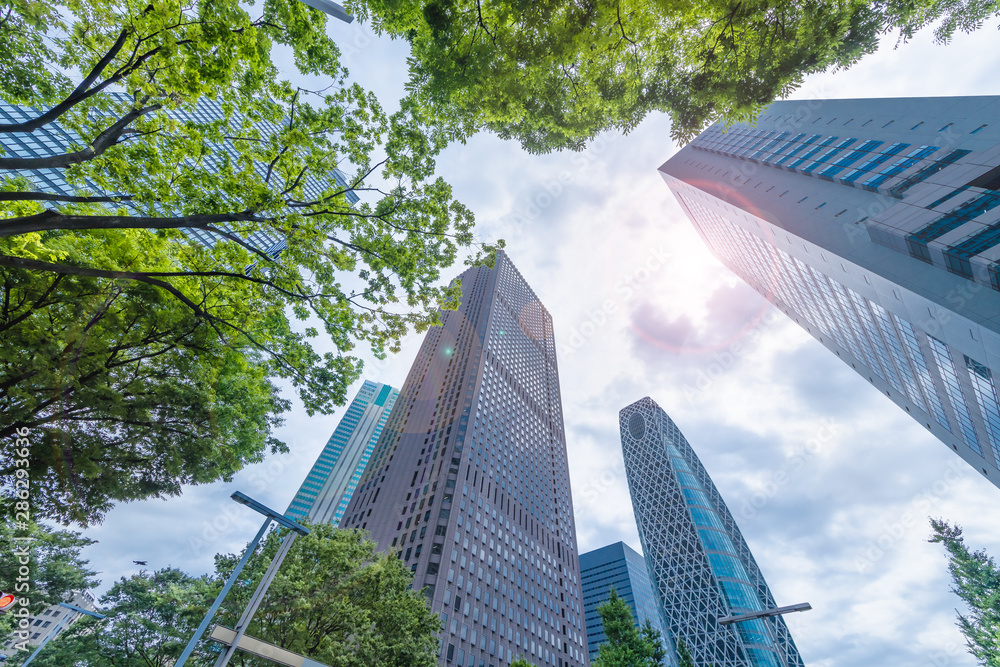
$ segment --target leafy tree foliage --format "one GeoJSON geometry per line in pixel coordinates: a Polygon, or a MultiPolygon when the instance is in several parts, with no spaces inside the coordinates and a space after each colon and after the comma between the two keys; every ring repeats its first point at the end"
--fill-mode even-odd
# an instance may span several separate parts
{"type": "MultiPolygon", "coordinates": [[[[44,667],[169,667],[179,657],[221,586],[207,577],[194,578],[172,567],[151,573],[143,572],[120,580],[100,599],[101,611],[107,617],[103,620],[84,618],[47,646],[31,664],[44,667]]],[[[202,655],[187,664],[208,667],[208,656],[202,655]]],[[[29,652],[20,652],[15,659],[15,665],[28,658],[29,652]]]]}
{"type": "Polygon", "coordinates": [[[966,638],[969,651],[985,667],[1000,667],[1000,569],[992,557],[982,550],[971,551],[965,543],[961,529],[942,520],[931,519],[932,535],[930,542],[943,544],[948,554],[954,592],[969,606],[968,614],[958,613],[958,625],[966,638]]]}
{"type": "Polygon", "coordinates": [[[533,663],[528,662],[525,658],[517,658],[512,664],[511,662],[511,667],[535,667],[533,663]]]}
{"type": "Polygon", "coordinates": [[[654,667],[667,666],[667,654],[660,631],[653,627],[648,617],[640,629],[640,636],[642,640],[647,646],[649,650],[649,664],[654,667]]]}
{"type": "MultiPolygon", "coordinates": [[[[310,525],[311,534],[298,537],[269,588],[268,595],[247,630],[248,634],[326,664],[348,667],[375,665],[382,667],[434,667],[437,663],[439,619],[429,608],[422,592],[411,590],[412,575],[408,567],[393,553],[378,553],[363,531],[337,529],[328,524],[310,525]]],[[[260,552],[248,566],[253,581],[227,600],[217,621],[232,628],[260,578],[279,548],[283,533],[275,532],[269,536],[260,552]]],[[[218,573],[228,572],[238,559],[238,554],[216,558],[218,573]]],[[[259,664],[248,659],[246,665],[259,664]]]]}
{"type": "Polygon", "coordinates": [[[677,649],[679,660],[679,667],[696,667],[693,659],[683,639],[679,639],[677,645],[677,649]]]}
{"type": "Polygon", "coordinates": [[[908,40],[920,29],[936,24],[933,34],[936,42],[940,44],[948,44],[956,31],[970,33],[981,28],[985,21],[1000,14],[1000,8],[995,1],[984,0],[884,0],[875,5],[886,13],[888,26],[899,29],[900,40],[908,40]]]}
{"type": "Polygon", "coordinates": [[[806,74],[848,66],[877,48],[879,34],[898,28],[904,39],[921,27],[940,20],[939,38],[945,39],[955,30],[975,30],[984,18],[1000,12],[995,3],[978,0],[817,0],[706,0],[698,2],[635,2],[608,0],[521,2],[517,0],[356,0],[348,5],[382,32],[408,40],[412,46],[410,86],[431,106],[456,115],[465,132],[483,126],[506,138],[515,138],[532,153],[580,147],[603,130],[630,131],[652,110],[670,113],[673,137],[686,141],[713,119],[751,120],[766,104],[798,87],[806,74]]]}
{"type": "Polygon", "coordinates": [[[592,663],[593,667],[657,667],[662,664],[666,656],[661,644],[659,633],[647,622],[641,631],[637,630],[628,604],[612,588],[608,600],[598,607],[607,640],[599,646],[597,658],[592,663]]]}
{"type": "MultiPolygon", "coordinates": [[[[73,591],[86,590],[98,584],[94,577],[96,573],[88,568],[88,561],[81,557],[81,550],[94,542],[74,531],[56,530],[31,521],[20,527],[7,518],[0,525],[0,544],[4,545],[5,555],[0,561],[0,591],[23,595],[29,600],[28,613],[35,614],[56,603],[70,600],[73,591]],[[31,569],[26,582],[20,574],[23,558],[31,569]]],[[[0,643],[8,638],[18,619],[12,614],[2,614],[0,618],[0,643]]]]}
{"type": "MultiPolygon", "coordinates": [[[[0,135],[30,139],[59,126],[78,143],[42,157],[0,153],[0,437],[6,444],[17,427],[30,429],[33,504],[42,515],[66,522],[98,522],[114,502],[179,493],[182,484],[215,481],[284,446],[271,435],[287,406],[271,379],[280,378],[294,386],[309,413],[333,411],[362,370],[354,347],[367,344],[379,358],[396,349],[405,332],[435,324],[437,308],[457,306],[458,286],[439,287],[440,274],[472,240],[473,217],[435,173],[435,157],[452,135],[428,125],[419,105],[410,98],[390,117],[371,94],[348,82],[335,45],[324,33],[325,15],[295,0],[267,0],[259,9],[233,0],[133,3],[122,0],[77,0],[53,3],[10,0],[0,21],[0,98],[39,109],[23,121],[0,123],[0,135]],[[300,75],[317,82],[317,91],[295,86],[280,77],[271,50],[280,46],[291,53],[300,75]],[[35,185],[25,176],[36,169],[56,170],[76,189],[73,195],[35,185]],[[247,241],[258,233],[285,240],[288,249],[271,256],[247,241]],[[219,242],[210,248],[191,242],[182,230],[212,233],[219,242]],[[346,188],[330,177],[337,166],[348,173],[346,188]],[[219,118],[196,115],[206,105],[213,105],[219,118]],[[348,191],[365,199],[351,206],[348,191]]],[[[14,457],[5,444],[0,453],[0,474],[10,474],[14,457]]]]}
{"type": "MultiPolygon", "coordinates": [[[[423,593],[409,589],[413,577],[406,565],[392,554],[377,554],[374,545],[359,531],[341,531],[327,524],[311,526],[311,534],[296,539],[248,630],[248,634],[326,664],[342,667],[431,667],[436,666],[438,617],[429,610],[423,593]]],[[[44,667],[169,667],[179,656],[238,559],[238,555],[216,555],[216,576],[195,578],[172,568],[121,579],[101,600],[106,621],[83,620],[43,652],[33,665],[44,667]]],[[[282,533],[271,533],[243,571],[247,577],[235,586],[214,621],[232,627],[281,543],[282,533]]],[[[218,645],[202,640],[188,664],[199,667],[210,667],[218,656],[218,645]]],[[[240,667],[269,667],[272,663],[237,652],[231,664],[240,667]]]]}
{"type": "MultiPolygon", "coordinates": [[[[267,376],[267,363],[260,352],[231,334],[223,338],[181,302],[159,287],[139,281],[115,281],[92,276],[71,276],[14,270],[0,275],[10,314],[0,325],[4,337],[0,358],[6,403],[0,410],[8,424],[27,424],[32,512],[68,522],[97,520],[115,501],[179,493],[181,484],[228,478],[244,464],[261,460],[266,450],[283,451],[285,446],[270,435],[287,405],[267,376]]],[[[51,239],[48,246],[66,253],[62,261],[79,265],[147,262],[164,267],[200,250],[151,235],[131,230],[82,236],[67,234],[51,239]]],[[[229,317],[252,318],[255,308],[251,293],[220,281],[213,296],[229,303],[229,317]]],[[[3,458],[5,473],[15,464],[10,453],[3,458]]]]}

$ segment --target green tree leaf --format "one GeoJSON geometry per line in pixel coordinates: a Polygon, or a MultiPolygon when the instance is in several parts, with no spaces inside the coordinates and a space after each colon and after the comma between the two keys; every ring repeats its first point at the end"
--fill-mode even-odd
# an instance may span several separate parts
{"type": "Polygon", "coordinates": [[[685,142],[712,121],[752,121],[768,103],[793,91],[809,73],[846,67],[877,48],[879,35],[898,30],[903,40],[924,26],[939,21],[938,40],[945,41],[955,30],[972,31],[987,17],[1000,14],[997,3],[978,0],[801,0],[709,0],[698,2],[632,2],[601,0],[543,2],[458,0],[355,0],[347,4],[353,13],[371,21],[377,31],[408,40],[412,46],[409,87],[432,109],[440,110],[441,122],[466,133],[483,128],[520,142],[527,151],[578,150],[599,133],[611,130],[628,132],[652,111],[670,114],[672,137],[685,142]]]}
{"type": "MultiPolygon", "coordinates": [[[[31,521],[20,527],[9,519],[5,519],[0,525],[0,542],[7,550],[6,558],[0,559],[0,591],[17,594],[29,600],[28,611],[35,616],[48,607],[57,603],[71,601],[73,591],[85,591],[100,583],[93,577],[96,573],[88,568],[89,562],[81,557],[82,549],[95,542],[74,531],[59,530],[31,521]],[[26,561],[31,573],[26,578],[21,574],[22,560],[26,561]]],[[[0,642],[7,640],[18,619],[13,614],[0,614],[0,642]]]]}
{"type": "MultiPolygon", "coordinates": [[[[10,88],[0,85],[0,99],[36,107],[24,120],[0,124],[0,135],[19,136],[59,129],[76,142],[47,156],[0,155],[0,433],[0,473],[14,469],[12,428],[31,431],[30,472],[35,513],[61,522],[96,523],[117,502],[179,494],[183,484],[216,482],[286,446],[272,436],[289,404],[276,387],[283,379],[296,391],[308,414],[331,412],[346,401],[347,389],[363,372],[357,348],[366,346],[378,359],[397,349],[404,334],[438,324],[438,307],[456,308],[460,286],[442,284],[441,274],[472,241],[473,215],[435,173],[435,158],[454,134],[432,123],[414,97],[402,101],[400,111],[387,115],[373,95],[348,82],[336,46],[325,33],[326,15],[295,0],[269,0],[257,8],[229,0],[201,3],[68,0],[50,9],[26,0],[13,3],[0,31],[25,31],[0,58],[0,78],[21,81],[10,88]],[[317,91],[298,88],[280,77],[271,52],[278,45],[290,48],[298,71],[319,82],[317,91]],[[76,193],[29,180],[27,169],[56,169],[76,193]],[[246,239],[282,239],[288,247],[274,257],[246,239]],[[197,230],[218,240],[211,248],[192,242],[181,230],[197,230]],[[333,177],[335,168],[346,173],[346,186],[333,177]],[[58,72],[75,72],[74,83],[58,72]]],[[[493,247],[483,246],[475,262],[493,247]]]]}
{"type": "Polygon", "coordinates": [[[602,620],[606,641],[599,645],[597,658],[592,662],[593,667],[651,667],[659,665],[664,656],[659,640],[659,634],[649,626],[652,634],[642,633],[637,629],[628,605],[612,587],[608,600],[596,608],[602,620]]]}
{"type": "Polygon", "coordinates": [[[932,535],[930,542],[943,544],[948,554],[950,571],[953,584],[952,591],[964,601],[969,609],[968,614],[957,613],[958,625],[966,639],[969,652],[985,667],[1000,667],[1000,570],[993,558],[984,551],[971,551],[965,543],[960,528],[940,519],[931,519],[932,535]]]}

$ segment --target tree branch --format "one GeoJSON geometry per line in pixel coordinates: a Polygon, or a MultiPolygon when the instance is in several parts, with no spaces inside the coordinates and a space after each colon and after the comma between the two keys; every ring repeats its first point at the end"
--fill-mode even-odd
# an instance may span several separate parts
{"type": "Polygon", "coordinates": [[[244,221],[269,222],[268,218],[259,218],[247,213],[206,214],[169,217],[128,216],[124,215],[89,215],[67,214],[54,210],[47,210],[40,213],[16,218],[0,219],[0,238],[33,232],[78,229],[179,229],[187,227],[208,230],[235,240],[232,235],[211,225],[244,221]]]}
{"type": "Polygon", "coordinates": [[[84,203],[114,203],[124,201],[130,201],[135,198],[130,195],[92,196],[78,196],[64,195],[45,192],[18,191],[10,192],[0,191],[0,201],[54,201],[84,203]]]}
{"type": "Polygon", "coordinates": [[[214,319],[205,311],[170,283],[136,272],[103,270],[57,264],[31,259],[4,255],[0,255],[0,266],[31,270],[47,271],[59,274],[131,280],[147,283],[161,288],[168,292],[191,309],[197,316],[214,319]]]}
{"type": "Polygon", "coordinates": [[[114,44],[70,95],[64,100],[36,118],[19,123],[7,124],[0,124],[0,133],[24,133],[31,132],[54,121],[75,105],[84,100],[92,94],[112,83],[110,79],[92,92],[87,90],[122,49],[126,43],[129,32],[127,28],[122,30],[114,44]]]}
{"type": "Polygon", "coordinates": [[[108,148],[115,144],[121,135],[130,124],[138,118],[163,108],[159,103],[139,109],[134,109],[125,115],[111,126],[100,133],[87,148],[77,152],[38,158],[12,158],[0,156],[0,169],[29,169],[64,168],[74,164],[94,159],[104,152],[108,148]]]}

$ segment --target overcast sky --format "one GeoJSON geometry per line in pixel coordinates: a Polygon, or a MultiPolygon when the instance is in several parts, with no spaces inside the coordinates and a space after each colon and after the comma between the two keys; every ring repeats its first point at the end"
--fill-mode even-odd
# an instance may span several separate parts
{"type": "MultiPolygon", "coordinates": [[[[959,600],[951,593],[943,547],[927,543],[929,513],[961,524],[970,545],[1000,555],[1000,493],[878,391],[739,280],[708,253],[655,169],[679,149],[670,140],[667,118],[648,117],[630,136],[604,135],[585,152],[532,156],[487,134],[451,148],[439,159],[439,171],[476,215],[481,238],[506,238],[510,256],[554,318],[580,551],[623,540],[640,549],[622,462],[616,413],[627,404],[649,395],[674,419],[704,463],[737,520],[780,605],[809,601],[815,609],[786,618],[808,667],[870,667],[874,665],[975,666],[953,621],[959,600]],[[734,341],[742,345],[738,356],[727,352],[734,341]]],[[[293,451],[241,472],[233,483],[186,488],[183,497],[120,506],[85,534],[100,541],[86,552],[107,586],[136,569],[131,560],[148,560],[150,569],[172,565],[196,574],[210,571],[214,553],[238,551],[254,534],[259,515],[227,499],[237,489],[283,511],[344,412],[309,419],[297,406],[280,433],[293,451]]],[[[972,36],[959,36],[948,47],[936,46],[926,34],[894,50],[892,41],[849,71],[812,77],[792,97],[801,99],[996,94],[1000,58],[995,21],[972,36]]],[[[376,92],[388,107],[400,96],[405,75],[406,45],[375,38],[364,25],[331,25],[354,79],[376,92]]],[[[369,368],[365,377],[400,387],[421,341],[410,336],[399,355],[369,368]]]]}

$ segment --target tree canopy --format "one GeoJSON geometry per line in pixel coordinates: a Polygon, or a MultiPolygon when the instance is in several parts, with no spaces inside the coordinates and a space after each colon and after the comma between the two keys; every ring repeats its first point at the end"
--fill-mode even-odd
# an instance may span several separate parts
{"type": "MultiPolygon", "coordinates": [[[[430,124],[415,99],[405,99],[397,113],[387,114],[373,95],[350,83],[324,27],[326,16],[296,0],[266,0],[261,7],[225,0],[186,3],[164,0],[141,5],[120,0],[44,3],[10,0],[0,24],[0,99],[20,106],[0,125],[0,310],[0,437],[7,444],[14,429],[29,429],[32,502],[37,513],[65,522],[98,522],[114,502],[180,493],[180,485],[226,479],[246,464],[286,447],[272,436],[289,404],[277,390],[278,379],[294,386],[308,413],[333,411],[363,368],[354,348],[363,343],[378,357],[397,349],[402,335],[434,324],[438,307],[455,308],[459,286],[440,286],[441,273],[472,240],[473,217],[435,173],[435,157],[453,135],[430,124]],[[311,86],[295,85],[280,76],[279,52],[311,86]],[[212,240],[196,244],[193,233],[212,240]]],[[[3,445],[0,473],[13,471],[13,452],[3,445]]],[[[483,261],[493,250],[486,246],[472,261],[483,261]]]]}
{"type": "Polygon", "coordinates": [[[696,667],[693,659],[683,639],[679,639],[677,645],[677,650],[679,661],[679,667],[696,667]]]}
{"type": "MultiPolygon", "coordinates": [[[[359,531],[341,531],[327,524],[311,526],[311,534],[296,539],[248,630],[249,635],[327,664],[343,667],[433,667],[437,662],[439,618],[429,610],[423,593],[409,589],[413,577],[406,565],[392,554],[376,554],[374,545],[359,531]]],[[[168,667],[177,659],[238,559],[238,555],[217,555],[215,576],[193,577],[173,568],[121,578],[100,601],[106,620],[84,619],[55,641],[31,664],[41,667],[168,667]]],[[[232,627],[278,548],[283,534],[274,532],[250,560],[239,583],[234,587],[214,621],[232,627]]],[[[203,639],[187,665],[209,667],[218,658],[218,645],[203,639]]],[[[274,664],[238,652],[231,664],[241,667],[267,667],[274,664]]]]}
{"type": "MultiPolygon", "coordinates": [[[[51,605],[71,600],[73,591],[85,591],[99,583],[94,577],[96,573],[88,568],[89,562],[81,557],[81,550],[94,542],[74,531],[58,530],[30,521],[19,525],[6,517],[0,524],[0,542],[8,551],[0,561],[0,592],[11,593],[25,597],[29,602],[27,607],[29,614],[38,614],[51,605]],[[26,560],[31,573],[25,578],[19,570],[26,560]]],[[[7,640],[19,618],[11,613],[0,615],[0,643],[7,640]]]]}
{"type": "Polygon", "coordinates": [[[602,620],[603,628],[606,638],[605,642],[599,645],[597,657],[592,663],[593,667],[659,667],[665,664],[666,652],[663,648],[660,633],[647,621],[641,629],[637,629],[628,604],[611,588],[609,599],[596,608],[602,620]]]}
{"type": "Polygon", "coordinates": [[[582,148],[589,139],[606,130],[630,131],[651,111],[669,113],[673,138],[686,141],[713,120],[751,120],[770,102],[791,92],[810,73],[846,67],[877,48],[880,35],[896,30],[906,39],[923,26],[939,22],[937,38],[945,42],[955,30],[970,31],[980,26],[985,18],[1000,12],[995,3],[976,0],[710,0],[695,2],[603,0],[525,2],[518,0],[357,0],[347,3],[354,13],[371,20],[376,29],[411,43],[410,86],[429,106],[440,110],[466,132],[485,127],[503,137],[517,139],[528,152],[582,148]]]}
{"type": "MultiPolygon", "coordinates": [[[[79,621],[50,643],[31,664],[41,667],[166,667],[173,664],[180,655],[220,587],[209,577],[194,578],[172,567],[151,573],[144,572],[118,580],[99,601],[104,621],[88,617],[79,621]]],[[[31,654],[25,651],[13,656],[13,664],[20,664],[31,654]]],[[[196,659],[188,664],[206,667],[211,664],[206,656],[197,656],[204,659],[200,662],[196,659]]]]}
{"type": "MultiPolygon", "coordinates": [[[[433,667],[437,664],[439,617],[429,609],[423,592],[410,589],[412,577],[409,567],[392,552],[376,553],[374,543],[360,530],[341,530],[325,523],[309,525],[310,534],[296,539],[270,587],[266,598],[247,630],[248,634],[326,664],[348,667],[433,667]]],[[[228,598],[216,620],[232,628],[279,547],[283,532],[270,533],[260,552],[247,566],[248,584],[228,598]]],[[[216,557],[217,570],[220,574],[231,570],[240,555],[216,557]]]]}
{"type": "Polygon", "coordinates": [[[958,613],[958,625],[966,639],[969,651],[984,667],[1000,667],[1000,569],[993,558],[982,550],[973,551],[965,544],[961,529],[942,520],[931,519],[932,535],[929,542],[942,544],[947,551],[954,592],[965,602],[969,610],[968,614],[958,613]]]}

